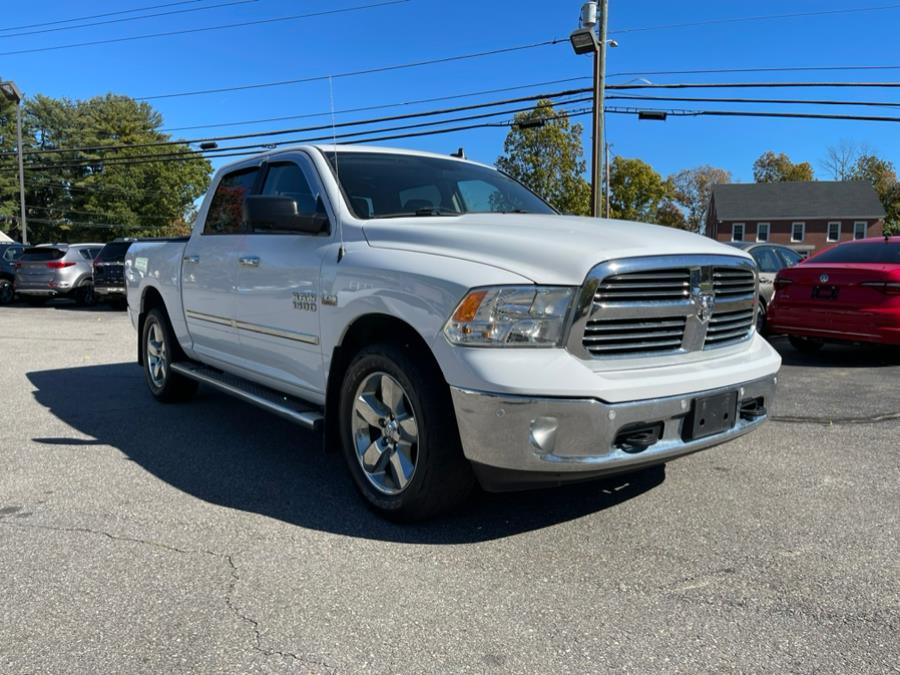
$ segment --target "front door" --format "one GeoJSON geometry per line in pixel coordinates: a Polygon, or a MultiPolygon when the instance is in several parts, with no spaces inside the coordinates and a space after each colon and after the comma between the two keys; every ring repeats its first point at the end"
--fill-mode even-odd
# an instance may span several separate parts
{"type": "MultiPolygon", "coordinates": [[[[235,322],[243,356],[266,378],[294,387],[315,400],[324,389],[324,377],[320,335],[320,273],[323,251],[333,237],[328,233],[314,235],[294,233],[275,233],[264,230],[254,230],[251,224],[238,260],[238,271],[235,322]]],[[[312,163],[304,153],[297,153],[267,164],[259,194],[294,198],[300,214],[312,215],[316,211],[318,196],[324,193],[312,163]]]]}
{"type": "Polygon", "coordinates": [[[234,364],[240,344],[233,324],[234,318],[237,279],[238,255],[246,235],[243,216],[244,200],[253,190],[259,174],[259,167],[250,167],[226,174],[219,182],[209,207],[202,230],[192,236],[185,249],[182,264],[182,288],[184,311],[194,350],[199,354],[227,364],[234,364]]]}

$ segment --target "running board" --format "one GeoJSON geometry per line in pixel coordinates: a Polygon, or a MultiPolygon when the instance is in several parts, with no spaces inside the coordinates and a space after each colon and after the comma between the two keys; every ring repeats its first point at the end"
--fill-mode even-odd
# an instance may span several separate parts
{"type": "Polygon", "coordinates": [[[311,430],[318,431],[323,427],[324,415],[314,406],[294,397],[288,396],[269,388],[192,361],[183,361],[170,364],[171,370],[183,376],[211,386],[227,394],[277,415],[311,430]]]}

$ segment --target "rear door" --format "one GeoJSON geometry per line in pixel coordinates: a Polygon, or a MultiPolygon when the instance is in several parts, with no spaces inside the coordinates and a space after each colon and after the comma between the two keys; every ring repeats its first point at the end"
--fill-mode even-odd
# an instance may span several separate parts
{"type": "Polygon", "coordinates": [[[194,347],[198,353],[225,363],[235,364],[239,341],[234,326],[237,273],[237,257],[246,233],[244,218],[244,200],[255,190],[260,167],[247,167],[225,174],[218,182],[201,231],[191,237],[185,248],[182,265],[182,294],[185,316],[194,347]]]}
{"type": "MultiPolygon", "coordinates": [[[[303,390],[314,396],[325,388],[320,340],[320,273],[324,248],[333,240],[330,232],[317,235],[253,230],[246,237],[243,249],[238,257],[236,325],[243,355],[249,366],[264,376],[303,390]]],[[[270,163],[265,168],[259,194],[294,198],[300,215],[315,214],[323,190],[312,162],[301,152],[270,163]]]]}

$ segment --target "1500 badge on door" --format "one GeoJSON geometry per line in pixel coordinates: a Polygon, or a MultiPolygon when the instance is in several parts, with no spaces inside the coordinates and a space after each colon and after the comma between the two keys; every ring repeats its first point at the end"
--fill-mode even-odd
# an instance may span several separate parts
{"type": "Polygon", "coordinates": [[[317,294],[314,292],[293,292],[293,305],[295,309],[302,311],[317,312],[318,308],[317,299],[317,294]]]}

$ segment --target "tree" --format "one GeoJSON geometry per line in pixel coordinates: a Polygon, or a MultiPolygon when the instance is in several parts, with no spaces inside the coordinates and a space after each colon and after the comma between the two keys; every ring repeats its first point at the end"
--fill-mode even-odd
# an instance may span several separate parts
{"type": "Polygon", "coordinates": [[[686,228],[699,233],[711,198],[713,185],[731,183],[731,174],[726,170],[707,165],[703,165],[695,168],[682,170],[670,177],[673,195],[672,200],[678,205],[684,208],[686,215],[686,228]]]}
{"type": "MultiPolygon", "coordinates": [[[[84,101],[51,98],[40,95],[26,101],[23,113],[23,142],[25,146],[27,215],[30,241],[108,240],[120,236],[155,236],[185,233],[193,215],[194,201],[205,192],[209,183],[210,163],[202,157],[186,155],[185,159],[170,157],[174,153],[189,153],[187,144],[107,150],[103,146],[140,145],[169,141],[172,137],[160,131],[163,117],[148,104],[122,96],[108,95],[84,101]],[[160,155],[158,162],[146,155],[160,155]]],[[[16,180],[15,135],[9,136],[6,109],[0,109],[0,215],[7,229],[18,225],[18,191],[16,180]]]]}
{"type": "Polygon", "coordinates": [[[647,222],[655,222],[661,203],[670,191],[670,186],[650,165],[637,158],[625,158],[617,156],[613,159],[610,169],[610,198],[611,216],[619,218],[647,222]]]}
{"type": "Polygon", "coordinates": [[[869,182],[875,190],[886,212],[885,225],[885,233],[900,233],[900,183],[898,183],[896,171],[892,162],[879,158],[873,154],[866,153],[858,157],[848,177],[851,180],[864,180],[869,182]]]}
{"type": "Polygon", "coordinates": [[[529,187],[563,213],[582,215],[590,215],[590,186],[583,176],[585,169],[582,142],[582,128],[580,124],[570,124],[567,114],[555,112],[549,100],[541,100],[533,110],[517,114],[513,125],[504,142],[504,153],[497,161],[497,167],[529,187]]]}
{"type": "Polygon", "coordinates": [[[665,198],[660,204],[657,210],[655,221],[658,224],[685,230],[691,230],[692,228],[687,217],[681,207],[672,198],[665,198]]]}
{"type": "Polygon", "coordinates": [[[842,181],[851,180],[855,165],[860,157],[869,154],[867,146],[859,145],[842,139],[837,145],[829,146],[822,164],[829,172],[833,180],[842,181]]]}
{"type": "Polygon", "coordinates": [[[754,162],[753,169],[754,180],[758,183],[765,183],[799,181],[814,181],[813,167],[809,162],[793,163],[785,153],[776,154],[771,151],[766,151],[754,162]]]}

